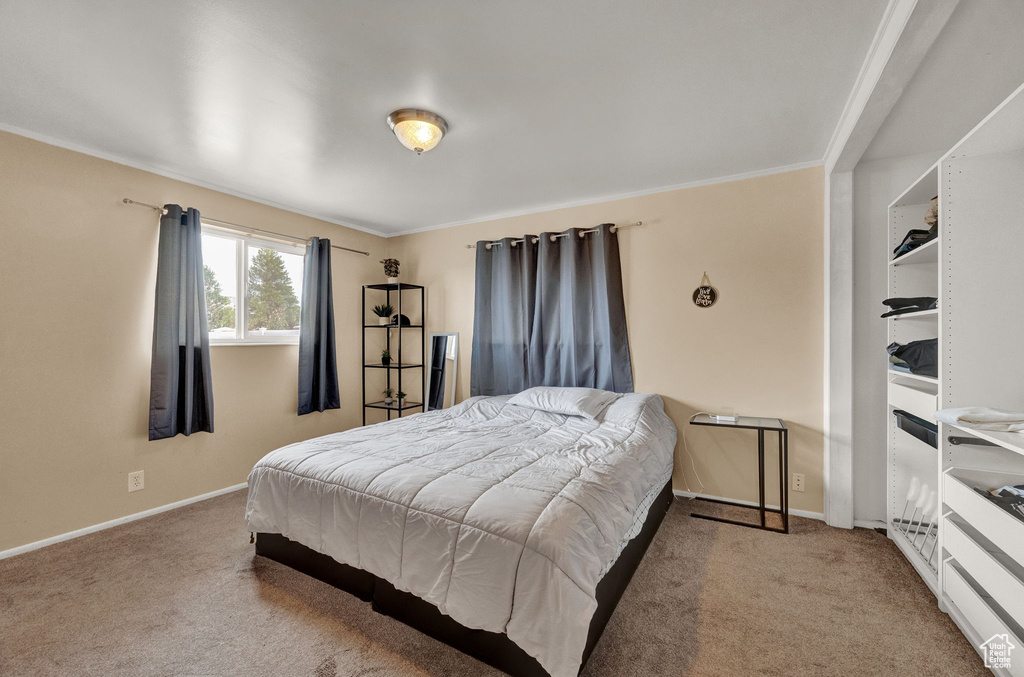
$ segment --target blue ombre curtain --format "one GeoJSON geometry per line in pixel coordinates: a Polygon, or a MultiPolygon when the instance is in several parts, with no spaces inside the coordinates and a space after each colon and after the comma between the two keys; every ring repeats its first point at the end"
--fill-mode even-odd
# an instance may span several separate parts
{"type": "Polygon", "coordinates": [[[194,209],[183,210],[179,205],[167,204],[160,223],[151,380],[149,439],[156,440],[203,431],[213,433],[213,402],[203,268],[200,214],[194,209]]]}
{"type": "Polygon", "coordinates": [[[634,392],[626,321],[617,235],[610,230],[612,224],[603,224],[581,238],[577,228],[561,233],[542,233],[535,244],[531,234],[513,246],[513,237],[504,239],[488,248],[486,240],[476,243],[476,285],[474,331],[471,361],[471,395],[498,395],[518,392],[538,385],[588,387],[618,392],[634,392]]]}
{"type": "Polygon", "coordinates": [[[476,266],[474,332],[471,359],[471,395],[497,395],[519,392],[533,385],[531,378],[531,339],[533,327],[537,271],[537,246],[526,246],[533,236],[526,235],[524,241],[513,246],[513,238],[505,238],[498,243],[488,246],[487,240],[476,244],[476,266]]]}
{"type": "Polygon", "coordinates": [[[331,245],[329,240],[314,237],[305,249],[299,347],[298,400],[298,414],[302,415],[317,411],[340,408],[339,384],[338,380],[331,268],[331,245]]]}

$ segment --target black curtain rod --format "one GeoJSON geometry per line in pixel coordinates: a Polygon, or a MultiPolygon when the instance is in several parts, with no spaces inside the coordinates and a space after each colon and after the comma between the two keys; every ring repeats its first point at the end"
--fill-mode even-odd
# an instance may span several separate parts
{"type": "MultiPolygon", "coordinates": [[[[218,220],[206,217],[201,217],[201,220],[214,224],[253,233],[260,233],[299,242],[304,242],[308,243],[309,239],[278,233],[218,220]]],[[[167,211],[162,207],[136,201],[128,198],[124,198],[123,202],[128,205],[132,205],[146,207],[157,211],[163,214],[167,211]]],[[[369,256],[369,252],[354,249],[332,244],[332,248],[369,256]]]]}

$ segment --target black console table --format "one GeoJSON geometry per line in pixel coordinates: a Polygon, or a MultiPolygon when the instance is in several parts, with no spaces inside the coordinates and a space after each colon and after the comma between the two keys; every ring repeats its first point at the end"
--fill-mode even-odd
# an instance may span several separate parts
{"type": "Polygon", "coordinates": [[[736,417],[736,421],[720,421],[707,414],[695,414],[690,420],[689,424],[725,428],[757,430],[759,481],[759,498],[758,507],[732,501],[699,497],[698,500],[758,510],[760,519],[758,524],[695,513],[691,513],[693,517],[788,534],[789,530],[788,469],[788,430],[782,419],[742,416],[736,417]],[[780,504],[779,508],[766,508],[765,495],[765,432],[778,432],[780,504]],[[766,516],[768,512],[780,514],[782,522],[782,528],[766,526],[766,516]]]}

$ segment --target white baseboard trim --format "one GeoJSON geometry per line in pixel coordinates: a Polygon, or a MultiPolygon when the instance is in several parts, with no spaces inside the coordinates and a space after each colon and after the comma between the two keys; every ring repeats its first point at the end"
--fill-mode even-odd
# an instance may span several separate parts
{"type": "MultiPolygon", "coordinates": [[[[716,500],[725,500],[734,502],[746,506],[755,507],[759,506],[757,502],[725,498],[711,495],[679,490],[673,490],[673,494],[679,498],[693,498],[699,496],[705,498],[716,500]]],[[[825,520],[824,513],[808,511],[796,509],[790,509],[790,515],[795,516],[823,521],[825,520]]],[[[779,509],[779,505],[766,504],[766,508],[779,509]]]]}
{"type": "Polygon", "coordinates": [[[190,498],[140,512],[38,541],[6,550],[0,552],[0,559],[3,559],[96,532],[188,505],[242,489],[246,487],[248,483],[242,483],[190,498]]]}
{"type": "Polygon", "coordinates": [[[870,529],[887,529],[887,525],[885,521],[879,520],[864,520],[854,519],[854,526],[856,527],[870,529]]]}

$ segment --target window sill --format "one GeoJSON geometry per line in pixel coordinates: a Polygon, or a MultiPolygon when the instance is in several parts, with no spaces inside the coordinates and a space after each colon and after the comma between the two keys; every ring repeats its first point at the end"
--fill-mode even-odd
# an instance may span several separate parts
{"type": "Polygon", "coordinates": [[[281,339],[273,340],[256,341],[232,340],[222,340],[210,340],[210,347],[239,346],[298,346],[299,340],[285,340],[281,339]]]}

